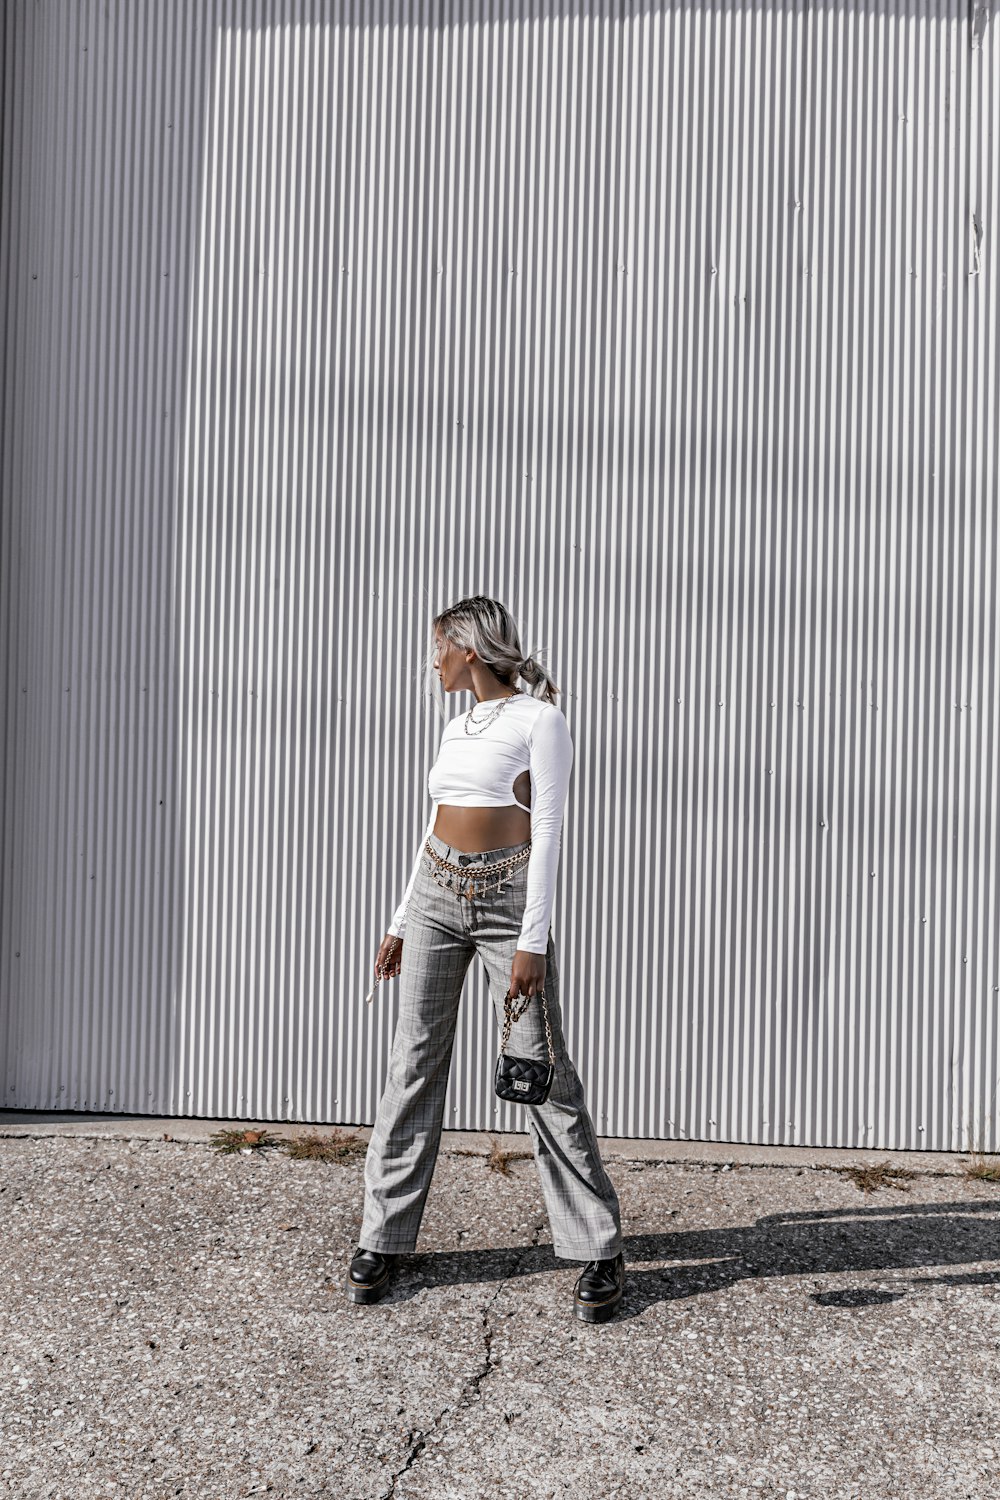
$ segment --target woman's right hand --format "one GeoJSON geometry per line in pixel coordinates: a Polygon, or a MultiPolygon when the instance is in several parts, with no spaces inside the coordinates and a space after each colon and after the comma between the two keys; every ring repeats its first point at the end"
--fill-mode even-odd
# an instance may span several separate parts
{"type": "Polygon", "coordinates": [[[395,935],[387,933],[383,939],[377,954],[375,964],[375,978],[394,978],[399,975],[403,948],[403,940],[395,935]]]}

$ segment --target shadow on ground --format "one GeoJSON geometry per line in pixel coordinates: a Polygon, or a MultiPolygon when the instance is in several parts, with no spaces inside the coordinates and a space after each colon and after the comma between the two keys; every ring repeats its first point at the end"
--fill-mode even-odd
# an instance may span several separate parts
{"type": "MultiPolygon", "coordinates": [[[[769,1215],[748,1226],[716,1230],[667,1232],[626,1237],[627,1301],[620,1316],[637,1316],[654,1305],[722,1290],[742,1281],[791,1276],[953,1267],[990,1261],[998,1256],[997,1203],[971,1201],[931,1204],[895,1205],[769,1215]]],[[[556,1260],[550,1244],[517,1248],[420,1252],[399,1256],[397,1278],[389,1300],[405,1300],[425,1288],[517,1280],[575,1263],[556,1260]]],[[[818,1292],[814,1299],[819,1305],[861,1308],[903,1296],[866,1289],[818,1292]]],[[[1000,1272],[979,1272],[921,1276],[918,1284],[985,1285],[1000,1282],[1000,1272]]]]}

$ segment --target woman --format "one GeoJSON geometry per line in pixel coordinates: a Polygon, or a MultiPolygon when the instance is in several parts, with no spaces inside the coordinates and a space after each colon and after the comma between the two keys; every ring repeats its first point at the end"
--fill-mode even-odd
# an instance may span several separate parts
{"type": "Polygon", "coordinates": [[[549,1060],[542,993],[546,1004],[556,1071],[546,1102],[524,1107],[558,1258],[587,1262],[574,1287],[573,1308],[584,1321],[603,1322],[613,1315],[623,1296],[624,1272],[619,1201],[603,1165],[579,1076],[567,1053],[561,1023],[558,976],[550,920],[573,747],[565,718],[554,702],[555,683],[533,658],[523,659],[515,622],[501,601],[475,595],[451,606],[433,619],[433,668],[446,692],[472,691],[476,702],[446,724],[428,782],[433,811],[406,890],[376,957],[374,978],[401,976],[400,1006],[388,1074],[366,1158],[364,1214],[359,1243],[348,1273],[347,1293],[353,1302],[374,1303],[389,1289],[395,1255],[413,1251],[438,1150],[461,988],[477,951],[486,965],[497,1020],[503,1024],[505,995],[532,997],[515,1023],[510,1050],[515,1056],[549,1060]],[[530,692],[513,686],[519,672],[530,692]]]}

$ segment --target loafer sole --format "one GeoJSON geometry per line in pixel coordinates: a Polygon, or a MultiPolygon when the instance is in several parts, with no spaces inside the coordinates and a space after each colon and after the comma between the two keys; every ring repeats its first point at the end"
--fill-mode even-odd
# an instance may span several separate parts
{"type": "Polygon", "coordinates": [[[575,1297],[574,1304],[576,1316],[582,1320],[591,1323],[599,1323],[604,1322],[612,1318],[623,1300],[623,1289],[619,1289],[615,1295],[602,1302],[588,1302],[575,1297]]]}

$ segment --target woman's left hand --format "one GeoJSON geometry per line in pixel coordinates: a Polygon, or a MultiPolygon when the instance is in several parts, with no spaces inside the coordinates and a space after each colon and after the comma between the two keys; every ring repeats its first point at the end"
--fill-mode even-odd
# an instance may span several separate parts
{"type": "Polygon", "coordinates": [[[515,998],[521,994],[532,995],[542,993],[547,963],[546,955],[517,950],[513,961],[509,991],[511,998],[515,998]]]}

